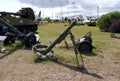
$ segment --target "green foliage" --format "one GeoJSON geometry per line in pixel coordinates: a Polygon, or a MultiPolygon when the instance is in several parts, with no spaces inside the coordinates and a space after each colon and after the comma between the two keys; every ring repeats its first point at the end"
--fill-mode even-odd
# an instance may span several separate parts
{"type": "Polygon", "coordinates": [[[66,16],[64,20],[67,21],[68,21],[68,18],[66,16]]]}
{"type": "Polygon", "coordinates": [[[7,48],[6,49],[6,51],[14,50],[21,49],[25,49],[25,47],[23,43],[19,41],[15,41],[15,43],[12,43],[3,47],[7,48]]]}
{"type": "Polygon", "coordinates": [[[49,17],[44,19],[47,20],[45,21],[51,22],[51,19],[49,17]]]}
{"type": "Polygon", "coordinates": [[[110,27],[109,26],[109,31],[115,33],[120,33],[120,19],[116,19],[118,20],[113,20],[113,21],[110,27]]]}
{"type": "Polygon", "coordinates": [[[99,18],[97,24],[101,31],[108,31],[109,27],[112,23],[112,21],[116,19],[120,19],[120,12],[116,11],[112,12],[111,12],[104,15],[99,18]]]}

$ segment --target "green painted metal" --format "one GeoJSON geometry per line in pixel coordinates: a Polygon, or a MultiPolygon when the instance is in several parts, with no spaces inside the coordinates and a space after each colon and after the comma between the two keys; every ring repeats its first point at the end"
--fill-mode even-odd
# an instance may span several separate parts
{"type": "Polygon", "coordinates": [[[0,23],[5,25],[6,26],[13,32],[18,36],[24,36],[24,34],[20,32],[17,28],[14,27],[10,24],[6,22],[1,18],[0,19],[0,23]]]}
{"type": "Polygon", "coordinates": [[[73,20],[69,26],[61,33],[51,45],[47,47],[45,51],[44,50],[43,54],[47,54],[56,44],[61,42],[61,41],[65,39],[65,38],[69,33],[69,32],[73,26],[74,27],[77,23],[77,20],[75,20],[77,19],[73,20]]]}

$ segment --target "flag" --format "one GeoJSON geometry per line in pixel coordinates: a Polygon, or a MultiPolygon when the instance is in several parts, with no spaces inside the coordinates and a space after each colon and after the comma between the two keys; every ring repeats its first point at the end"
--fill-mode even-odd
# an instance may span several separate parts
{"type": "Polygon", "coordinates": [[[75,1],[73,1],[72,3],[74,6],[75,2],[75,1]]]}
{"type": "Polygon", "coordinates": [[[67,3],[69,3],[69,0],[66,0],[67,3]]]}

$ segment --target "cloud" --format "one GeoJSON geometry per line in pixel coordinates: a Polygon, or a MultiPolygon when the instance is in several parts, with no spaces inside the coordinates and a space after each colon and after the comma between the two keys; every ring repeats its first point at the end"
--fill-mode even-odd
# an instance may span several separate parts
{"type": "Polygon", "coordinates": [[[67,0],[19,0],[20,2],[28,4],[34,5],[40,8],[44,8],[42,7],[47,8],[55,7],[66,6],[67,4],[67,0]]]}
{"type": "MultiPolygon", "coordinates": [[[[120,9],[120,4],[119,6],[120,0],[18,0],[21,2],[26,4],[30,4],[35,6],[41,9],[43,8],[48,10],[49,9],[53,9],[54,10],[54,14],[55,16],[59,16],[60,14],[64,14],[62,15],[67,16],[67,12],[68,13],[72,15],[77,14],[92,15],[97,15],[97,7],[99,7],[99,12],[100,14],[107,13],[111,11],[119,11],[120,9]]],[[[45,12],[46,16],[48,13],[46,13],[47,11],[45,12]]],[[[50,10],[48,11],[52,11],[50,10]]]]}

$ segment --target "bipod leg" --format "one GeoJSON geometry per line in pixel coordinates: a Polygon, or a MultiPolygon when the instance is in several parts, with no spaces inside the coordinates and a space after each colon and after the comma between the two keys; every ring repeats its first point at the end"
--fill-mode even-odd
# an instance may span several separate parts
{"type": "Polygon", "coordinates": [[[66,46],[66,49],[69,49],[69,47],[67,42],[64,38],[64,42],[66,46]]]}
{"type": "Polygon", "coordinates": [[[78,56],[78,51],[75,44],[74,36],[70,30],[69,35],[70,33],[70,37],[72,41],[74,49],[75,54],[78,67],[79,69],[80,67],[78,58],[77,54],[78,56]]]}
{"type": "Polygon", "coordinates": [[[81,53],[80,54],[81,59],[82,63],[81,69],[82,67],[82,71],[85,69],[84,64],[83,58],[81,53]]]}
{"type": "Polygon", "coordinates": [[[83,73],[85,68],[84,67],[84,63],[82,55],[80,54],[81,59],[82,63],[82,66],[79,65],[78,55],[77,57],[78,53],[78,51],[76,47],[76,42],[75,44],[74,36],[70,30],[70,34],[69,32],[73,45],[75,54],[78,67],[79,68],[82,70],[83,73]]]}

